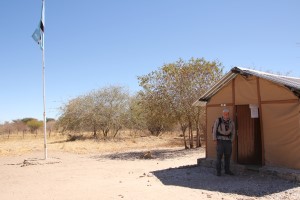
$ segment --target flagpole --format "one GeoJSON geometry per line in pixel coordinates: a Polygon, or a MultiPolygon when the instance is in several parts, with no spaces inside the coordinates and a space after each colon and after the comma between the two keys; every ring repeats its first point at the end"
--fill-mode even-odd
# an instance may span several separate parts
{"type": "Polygon", "coordinates": [[[47,144],[46,125],[46,110],[45,91],[45,59],[44,40],[44,22],[45,8],[44,3],[45,5],[45,0],[42,0],[41,18],[39,22],[38,26],[34,32],[32,36],[32,37],[39,45],[42,51],[42,69],[43,95],[43,116],[44,134],[44,149],[45,161],[47,158],[47,144]]]}
{"type": "Polygon", "coordinates": [[[45,91],[45,54],[44,52],[45,46],[42,51],[42,74],[43,78],[42,76],[43,82],[43,113],[44,135],[44,157],[46,161],[47,158],[47,142],[46,125],[46,108],[45,91]]]}
{"type": "MultiPolygon", "coordinates": [[[[45,39],[45,34],[43,34],[42,37],[42,57],[42,68],[43,92],[43,112],[44,136],[44,155],[45,161],[47,158],[47,139],[46,118],[46,105],[45,80],[45,47],[44,43],[45,39]]],[[[42,22],[43,27],[42,29],[44,29],[45,6],[45,0],[42,0],[42,22]]],[[[43,31],[45,30],[41,30],[43,31]]]]}

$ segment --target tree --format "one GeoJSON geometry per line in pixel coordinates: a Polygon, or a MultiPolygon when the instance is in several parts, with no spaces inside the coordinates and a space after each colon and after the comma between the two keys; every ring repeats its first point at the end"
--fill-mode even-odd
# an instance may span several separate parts
{"type": "Polygon", "coordinates": [[[80,96],[76,98],[71,100],[60,108],[62,113],[57,122],[57,127],[61,128],[63,132],[67,131],[80,132],[83,128],[83,118],[86,105],[85,104],[84,97],[80,96]]]}
{"type": "Polygon", "coordinates": [[[111,86],[109,87],[105,87],[98,90],[90,92],[89,94],[78,97],[72,100],[62,108],[62,114],[58,121],[58,125],[64,129],[62,130],[75,131],[92,131],[95,138],[98,131],[102,131],[104,137],[107,137],[109,132],[115,137],[121,128],[126,124],[127,114],[129,107],[129,96],[128,92],[123,87],[117,86],[111,86]]]}
{"type": "Polygon", "coordinates": [[[13,120],[12,123],[13,123],[13,127],[17,130],[17,134],[20,130],[21,131],[23,132],[23,137],[24,135],[24,134],[27,130],[27,126],[25,122],[23,120],[17,119],[18,120],[13,120]]]}
{"type": "Polygon", "coordinates": [[[52,131],[55,127],[56,126],[56,122],[53,118],[53,120],[46,120],[47,122],[46,121],[47,125],[47,127],[46,125],[49,135],[50,138],[52,131]]]}
{"type": "Polygon", "coordinates": [[[166,94],[165,87],[163,80],[162,74],[163,75],[160,71],[155,71],[146,75],[138,77],[139,83],[143,88],[143,91],[139,91],[140,99],[140,103],[142,107],[145,118],[145,122],[147,127],[151,134],[157,136],[161,133],[170,129],[174,126],[175,122],[174,114],[172,112],[170,105],[170,100],[166,94]]]}
{"type": "Polygon", "coordinates": [[[36,132],[37,135],[37,130],[41,127],[43,126],[43,122],[41,121],[35,120],[37,119],[33,119],[31,120],[26,123],[29,128],[31,132],[32,133],[36,132]]]}
{"type": "Polygon", "coordinates": [[[46,118],[46,122],[48,123],[49,122],[55,121],[55,119],[53,118],[46,118]]]}
{"type": "Polygon", "coordinates": [[[13,128],[12,124],[6,121],[3,125],[1,125],[0,133],[5,132],[8,134],[8,137],[9,139],[11,132],[12,134],[13,128]]]}
{"type": "Polygon", "coordinates": [[[126,117],[129,107],[129,95],[127,90],[122,87],[118,86],[109,86],[111,87],[106,87],[94,92],[89,95],[90,99],[90,105],[94,105],[90,109],[90,113],[94,113],[91,116],[92,121],[94,130],[99,129],[102,131],[104,137],[107,137],[110,131],[115,138],[119,130],[123,127],[126,122],[126,117]]]}
{"type": "Polygon", "coordinates": [[[185,147],[188,148],[186,141],[186,131],[188,127],[189,132],[188,136],[190,144],[190,149],[194,146],[193,142],[194,138],[193,134],[193,130],[196,130],[197,134],[196,146],[201,146],[200,139],[200,130],[203,126],[200,124],[205,120],[201,120],[201,116],[204,116],[204,110],[200,108],[196,108],[192,106],[193,102],[202,94],[214,83],[221,78],[222,72],[221,63],[214,61],[210,62],[203,59],[196,59],[192,58],[187,62],[180,59],[174,63],[166,64],[159,69],[144,76],[138,77],[140,84],[143,88],[143,92],[148,96],[148,105],[150,99],[156,103],[151,102],[151,105],[156,105],[151,108],[156,111],[155,116],[167,116],[171,119],[175,119],[180,124],[183,134],[185,147]],[[153,98],[149,98],[149,96],[153,98]]]}
{"type": "Polygon", "coordinates": [[[140,93],[138,93],[134,96],[130,97],[129,102],[129,108],[127,116],[127,120],[126,127],[127,128],[130,130],[135,132],[147,129],[146,120],[146,114],[144,108],[143,110],[142,101],[142,97],[140,93]]]}
{"type": "Polygon", "coordinates": [[[21,119],[22,122],[26,124],[28,124],[26,123],[32,120],[36,120],[38,119],[27,117],[29,118],[25,118],[21,119]]]}

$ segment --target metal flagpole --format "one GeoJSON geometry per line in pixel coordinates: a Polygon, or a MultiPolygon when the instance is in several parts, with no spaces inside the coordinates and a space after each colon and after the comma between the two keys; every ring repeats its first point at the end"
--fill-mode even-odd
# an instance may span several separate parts
{"type": "Polygon", "coordinates": [[[42,68],[43,84],[43,114],[44,130],[44,156],[46,161],[47,157],[47,142],[46,125],[46,110],[45,112],[46,108],[45,95],[45,54],[44,52],[45,46],[42,51],[42,68]]]}
{"type": "MultiPolygon", "coordinates": [[[[46,107],[45,90],[45,45],[44,47],[45,34],[43,34],[42,37],[42,47],[43,45],[42,52],[42,64],[43,88],[43,112],[44,136],[44,155],[45,161],[47,158],[47,143],[46,120],[46,107]]],[[[44,28],[45,18],[45,0],[42,0],[42,5],[43,3],[42,10],[42,20],[43,26],[44,28]]]]}
{"type": "Polygon", "coordinates": [[[42,72],[43,90],[43,115],[44,133],[44,149],[45,159],[47,159],[47,147],[46,122],[46,114],[45,109],[46,111],[45,94],[45,62],[44,43],[44,15],[45,7],[44,9],[45,0],[42,0],[42,5],[41,18],[37,28],[36,29],[33,34],[32,37],[39,45],[42,51],[42,72]]]}

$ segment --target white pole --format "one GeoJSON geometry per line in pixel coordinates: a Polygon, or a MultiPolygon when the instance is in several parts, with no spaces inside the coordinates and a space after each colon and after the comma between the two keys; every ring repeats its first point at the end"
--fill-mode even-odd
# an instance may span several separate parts
{"type": "MultiPolygon", "coordinates": [[[[43,34],[43,38],[42,43],[43,41],[42,56],[42,68],[43,90],[43,115],[44,133],[44,155],[45,161],[47,158],[47,143],[46,120],[46,108],[45,91],[45,55],[44,51],[45,47],[44,43],[45,37],[44,39],[45,34],[43,34]]],[[[45,19],[44,20],[45,5],[44,5],[43,6],[42,16],[43,20],[43,24],[45,19]]],[[[43,5],[45,0],[42,0],[43,5]]]]}
{"type": "Polygon", "coordinates": [[[46,113],[45,109],[46,111],[45,95],[45,60],[44,49],[43,47],[42,54],[43,59],[42,64],[43,64],[42,68],[43,82],[43,114],[44,130],[44,157],[46,161],[47,158],[47,142],[46,125],[46,113]]]}

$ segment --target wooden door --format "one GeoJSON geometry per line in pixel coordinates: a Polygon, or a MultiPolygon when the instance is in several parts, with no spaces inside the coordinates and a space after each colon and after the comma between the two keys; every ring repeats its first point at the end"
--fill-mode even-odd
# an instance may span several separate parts
{"type": "Polygon", "coordinates": [[[261,140],[260,125],[260,119],[258,118],[251,118],[251,111],[249,107],[249,105],[239,105],[237,106],[236,107],[236,123],[238,136],[237,137],[238,148],[237,149],[237,159],[238,163],[242,164],[253,165],[261,165],[262,161],[261,162],[262,156],[261,140]]]}

